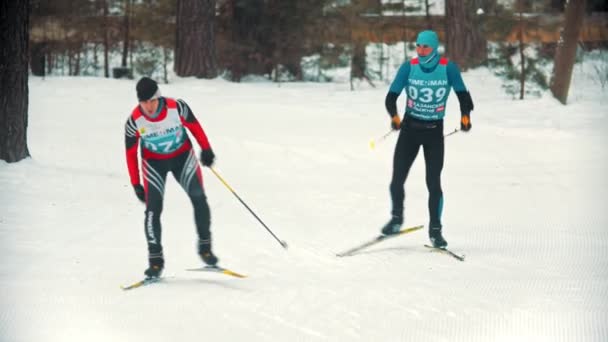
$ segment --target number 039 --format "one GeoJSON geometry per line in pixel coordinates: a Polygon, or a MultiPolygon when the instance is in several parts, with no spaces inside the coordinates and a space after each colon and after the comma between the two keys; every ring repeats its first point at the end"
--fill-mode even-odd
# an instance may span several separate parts
{"type": "Polygon", "coordinates": [[[425,103],[435,102],[436,103],[442,101],[445,96],[447,92],[446,88],[439,88],[435,91],[431,88],[421,88],[419,93],[417,88],[411,85],[408,89],[408,95],[410,99],[419,101],[425,103]]]}

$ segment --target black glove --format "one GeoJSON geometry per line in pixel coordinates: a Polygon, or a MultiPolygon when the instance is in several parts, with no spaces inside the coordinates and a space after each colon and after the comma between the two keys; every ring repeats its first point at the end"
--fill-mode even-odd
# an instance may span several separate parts
{"type": "Polygon", "coordinates": [[[211,148],[206,150],[203,150],[202,149],[200,158],[203,165],[207,167],[211,167],[212,166],[214,162],[215,156],[211,148]]]}
{"type": "Polygon", "coordinates": [[[462,114],[461,116],[460,129],[465,132],[468,132],[471,128],[472,127],[470,119],[470,115],[466,114],[462,114]]]}
{"type": "Polygon", "coordinates": [[[142,185],[140,184],[137,184],[133,185],[134,190],[137,197],[142,203],[145,203],[146,200],[145,191],[142,185]]]}
{"type": "Polygon", "coordinates": [[[398,114],[392,116],[391,121],[391,128],[394,130],[399,130],[401,127],[401,122],[400,118],[398,114]]]}

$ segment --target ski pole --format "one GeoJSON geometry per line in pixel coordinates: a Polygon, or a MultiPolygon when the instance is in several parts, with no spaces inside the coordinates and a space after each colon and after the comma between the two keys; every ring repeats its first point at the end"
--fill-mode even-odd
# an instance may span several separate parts
{"type": "Polygon", "coordinates": [[[369,143],[370,149],[374,149],[376,144],[376,142],[378,142],[382,141],[392,133],[395,131],[392,129],[386,133],[380,137],[379,137],[375,139],[371,139],[369,143]]]}
{"type": "Polygon", "coordinates": [[[287,243],[284,241],[279,239],[268,227],[254,212],[238,195],[232,188],[219,174],[213,167],[209,167],[209,168],[215,175],[226,187],[245,207],[259,222],[259,223],[263,225],[270,234],[280,243],[283,248],[287,249],[287,243]]]}
{"type": "Polygon", "coordinates": [[[444,135],[444,138],[454,134],[460,131],[457,127],[456,129],[453,129],[455,130],[449,133],[444,135]]]}
{"type": "MultiPolygon", "coordinates": [[[[385,140],[389,135],[395,131],[395,130],[392,129],[380,137],[375,139],[371,139],[369,143],[370,147],[370,149],[374,149],[377,142],[379,142],[385,140]]],[[[444,135],[444,137],[447,137],[456,133],[460,131],[457,127],[454,131],[444,135]]]]}

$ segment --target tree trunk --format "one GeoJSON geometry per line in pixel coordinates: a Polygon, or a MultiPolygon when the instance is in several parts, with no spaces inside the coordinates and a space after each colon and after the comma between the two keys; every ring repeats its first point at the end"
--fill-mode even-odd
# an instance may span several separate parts
{"type": "Polygon", "coordinates": [[[487,43],[485,38],[480,30],[481,25],[477,22],[478,18],[475,15],[474,0],[464,0],[460,1],[445,1],[446,13],[446,54],[459,65],[462,70],[479,65],[487,59],[487,43]]]}
{"type": "Polygon", "coordinates": [[[45,77],[45,71],[46,59],[45,61],[46,53],[46,45],[43,41],[39,43],[32,43],[30,47],[30,66],[32,74],[36,76],[40,76],[45,77]]]}
{"type": "Polygon", "coordinates": [[[430,7],[429,0],[425,0],[425,12],[427,24],[429,29],[433,29],[432,22],[430,14],[430,7]]]}
{"type": "Polygon", "coordinates": [[[165,84],[168,84],[169,83],[168,78],[168,70],[167,66],[169,62],[169,53],[170,53],[168,48],[162,48],[163,52],[163,80],[165,84]]]}
{"type": "Polygon", "coordinates": [[[55,56],[52,52],[51,49],[47,50],[46,59],[47,59],[45,76],[47,74],[51,74],[53,70],[54,64],[55,56]]]}
{"type": "Polygon", "coordinates": [[[177,75],[182,77],[191,76],[195,76],[199,78],[215,78],[218,74],[215,40],[215,18],[216,0],[178,0],[177,7],[176,37],[175,58],[175,71],[177,75]]]}
{"type": "Polygon", "coordinates": [[[95,72],[95,76],[98,76],[97,70],[98,72],[98,55],[97,51],[98,49],[98,45],[95,41],[95,43],[93,43],[93,67],[95,72]]]}
{"type": "Polygon", "coordinates": [[[375,85],[372,81],[367,75],[366,58],[366,52],[365,48],[366,46],[364,42],[357,41],[353,43],[353,53],[351,59],[351,67],[350,80],[351,90],[354,90],[354,85],[353,83],[354,79],[365,79],[371,86],[375,88],[375,85]]]}
{"type": "Polygon", "coordinates": [[[223,63],[228,71],[232,81],[239,82],[244,75],[250,72],[249,68],[253,63],[258,64],[256,59],[250,58],[257,45],[256,29],[260,29],[261,13],[263,10],[263,2],[259,0],[253,0],[246,2],[235,0],[223,1],[221,13],[224,23],[221,28],[227,38],[226,44],[222,47],[223,63]]]}
{"type": "Polygon", "coordinates": [[[525,64],[526,60],[524,52],[525,47],[524,40],[524,35],[523,12],[523,7],[522,0],[518,0],[519,14],[519,25],[518,30],[519,48],[521,69],[520,76],[520,100],[524,100],[525,88],[525,78],[526,80],[525,64]]]}
{"type": "Polygon", "coordinates": [[[81,55],[80,46],[77,51],[76,49],[75,56],[75,63],[74,72],[74,76],[76,76],[80,75],[81,59],[81,55]]]}
{"type": "Polygon", "coordinates": [[[109,13],[108,4],[108,0],[102,0],[102,4],[104,27],[103,29],[104,33],[103,46],[104,44],[104,76],[109,79],[109,38],[108,17],[109,13]]]}
{"type": "Polygon", "coordinates": [[[127,61],[129,52],[130,44],[130,16],[131,0],[125,0],[125,11],[123,24],[124,36],[122,56],[122,62],[121,66],[125,68],[127,67],[127,61]]]}
{"type": "Polygon", "coordinates": [[[364,78],[366,69],[366,57],[365,44],[362,42],[355,42],[353,45],[353,51],[351,59],[351,79],[358,78],[364,78]]]}
{"type": "Polygon", "coordinates": [[[584,13],[586,4],[585,0],[568,1],[565,13],[565,26],[558,43],[557,49],[554,61],[554,67],[550,87],[553,94],[562,104],[566,104],[570,85],[573,67],[575,62],[578,39],[583,20],[584,13]]]}
{"type": "Polygon", "coordinates": [[[68,76],[73,76],[73,55],[71,49],[68,49],[66,53],[67,53],[68,59],[68,76]]]}
{"type": "Polygon", "coordinates": [[[30,1],[0,1],[0,8],[0,61],[0,114],[0,158],[10,163],[19,161],[29,156],[27,143],[28,105],[28,72],[29,40],[29,21],[30,1]]]}

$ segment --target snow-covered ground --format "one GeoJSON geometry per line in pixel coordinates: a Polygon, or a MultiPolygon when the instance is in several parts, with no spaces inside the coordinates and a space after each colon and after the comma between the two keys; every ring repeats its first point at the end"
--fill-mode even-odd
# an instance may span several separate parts
{"type": "MultiPolygon", "coordinates": [[[[607,115],[608,95],[593,78],[593,69],[577,68],[568,107],[549,97],[515,102],[500,89],[500,81],[484,68],[463,74],[475,101],[472,131],[446,137],[446,159],[442,182],[445,195],[444,232],[450,249],[467,255],[465,263],[424,249],[428,236],[424,230],[379,244],[353,257],[337,258],[335,254],[375,236],[389,217],[390,203],[388,189],[395,133],[369,150],[369,140],[383,135],[390,128],[383,102],[388,86],[350,92],[348,83],[248,83],[236,84],[218,80],[179,79],[160,88],[166,96],[185,98],[203,124],[217,156],[216,169],[255,212],[290,248],[285,251],[207,169],[203,174],[211,208],[215,250],[224,266],[248,275],[247,279],[184,271],[201,263],[195,253],[195,231],[190,203],[178,184],[169,176],[163,220],[167,281],[125,293],[119,286],[140,280],[147,265],[142,206],[136,199],[129,182],[124,155],[123,124],[136,102],[133,81],[92,78],[31,78],[28,141],[32,158],[15,164],[0,163],[0,341],[291,341],[608,341],[608,218],[605,195],[608,188],[607,115]]],[[[407,182],[406,225],[427,224],[423,160],[420,154],[407,182]]],[[[458,102],[453,94],[448,105],[446,133],[459,126],[458,102]]]]}

